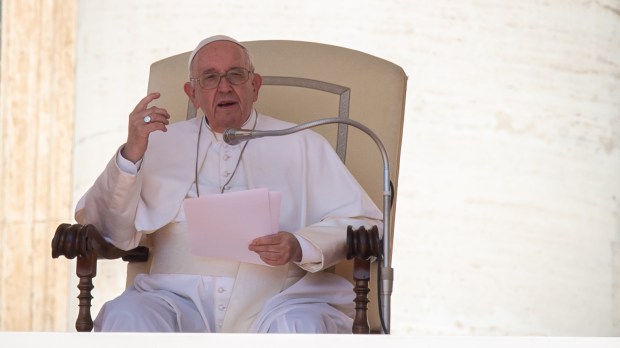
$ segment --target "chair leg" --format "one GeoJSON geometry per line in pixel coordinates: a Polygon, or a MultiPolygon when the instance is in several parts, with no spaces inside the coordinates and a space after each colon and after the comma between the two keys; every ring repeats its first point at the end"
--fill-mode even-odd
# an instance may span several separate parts
{"type": "Polygon", "coordinates": [[[93,321],[91,315],[91,304],[92,296],[91,292],[94,287],[92,282],[92,278],[96,276],[97,262],[97,256],[94,252],[85,257],[78,256],[77,261],[76,273],[80,280],[78,286],[77,286],[80,291],[78,296],[79,302],[79,310],[76,322],[76,330],[79,332],[90,332],[93,328],[93,321]]]}
{"type": "Polygon", "coordinates": [[[357,294],[354,300],[355,304],[355,316],[353,324],[352,331],[355,334],[370,334],[370,328],[368,322],[368,315],[367,317],[369,299],[368,298],[368,294],[370,291],[368,284],[370,279],[370,261],[356,258],[354,260],[354,273],[353,278],[355,282],[354,292],[357,294]]]}

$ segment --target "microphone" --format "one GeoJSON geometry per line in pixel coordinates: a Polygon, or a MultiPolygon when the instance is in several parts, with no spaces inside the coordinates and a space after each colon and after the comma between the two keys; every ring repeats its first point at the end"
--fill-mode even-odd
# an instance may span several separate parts
{"type": "Polygon", "coordinates": [[[235,145],[240,143],[240,142],[263,137],[268,136],[279,136],[286,135],[310,128],[320,125],[332,123],[344,123],[351,124],[355,123],[359,126],[363,127],[370,131],[369,129],[355,121],[347,119],[333,118],[325,118],[298,125],[287,129],[275,130],[260,130],[238,129],[230,128],[225,130],[223,134],[223,140],[230,145],[235,145]]]}
{"type": "Polygon", "coordinates": [[[252,139],[259,137],[255,132],[257,131],[242,129],[237,129],[229,128],[224,131],[223,135],[223,139],[227,144],[231,145],[235,145],[240,143],[240,142],[252,139]]]}
{"type": "Polygon", "coordinates": [[[388,156],[383,144],[376,134],[370,129],[359,122],[350,119],[336,118],[323,118],[288,128],[279,130],[258,130],[238,129],[230,128],[225,130],[223,134],[223,140],[230,145],[235,145],[243,141],[269,136],[279,136],[291,134],[299,131],[318,126],[327,124],[338,123],[346,124],[357,128],[363,131],[373,139],[380,150],[384,167],[383,191],[383,264],[380,270],[381,279],[380,296],[381,300],[379,304],[382,317],[385,322],[384,330],[389,334],[390,328],[390,300],[392,291],[393,275],[389,254],[390,222],[391,195],[388,156]]]}

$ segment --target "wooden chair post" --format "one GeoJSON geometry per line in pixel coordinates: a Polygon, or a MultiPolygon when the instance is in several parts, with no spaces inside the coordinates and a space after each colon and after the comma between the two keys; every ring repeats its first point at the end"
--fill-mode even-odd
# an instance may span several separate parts
{"type": "Polygon", "coordinates": [[[77,259],[76,273],[79,278],[79,283],[78,285],[79,293],[78,297],[79,301],[79,310],[75,325],[77,332],[90,332],[93,328],[93,321],[91,315],[91,304],[92,296],[91,292],[94,287],[92,280],[96,275],[97,267],[97,254],[94,252],[86,256],[78,256],[77,259]]]}
{"type": "Polygon", "coordinates": [[[368,230],[363,226],[354,230],[352,226],[348,226],[347,233],[347,259],[354,259],[353,278],[355,282],[354,292],[356,293],[355,301],[355,316],[352,331],[355,334],[370,334],[370,329],[368,321],[368,302],[369,304],[368,293],[370,292],[369,283],[371,272],[371,260],[381,259],[382,255],[382,244],[378,232],[377,225],[368,230]]]}
{"type": "Polygon", "coordinates": [[[91,315],[91,301],[93,297],[91,292],[94,287],[92,279],[97,275],[97,258],[110,259],[116,259],[120,258],[128,262],[147,262],[149,253],[148,248],[141,246],[128,251],[118,249],[104,239],[93,225],[70,224],[64,223],[58,226],[51,244],[53,259],[63,256],[69,259],[77,258],[76,273],[79,278],[78,289],[79,309],[76,321],[76,330],[80,332],[90,332],[93,328],[93,321],[91,315]]]}
{"type": "Polygon", "coordinates": [[[356,296],[354,300],[355,304],[355,316],[353,324],[352,331],[355,334],[369,334],[370,330],[367,313],[369,300],[367,295],[370,291],[369,285],[370,275],[370,261],[356,258],[354,260],[353,278],[355,282],[354,293],[355,291],[356,296]]]}

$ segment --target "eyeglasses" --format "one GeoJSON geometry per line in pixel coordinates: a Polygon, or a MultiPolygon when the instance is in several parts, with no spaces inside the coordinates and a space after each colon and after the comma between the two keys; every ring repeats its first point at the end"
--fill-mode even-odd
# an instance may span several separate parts
{"type": "Polygon", "coordinates": [[[254,72],[244,68],[237,67],[239,68],[233,68],[229,70],[223,74],[213,73],[206,73],[202,75],[198,78],[190,78],[190,81],[198,81],[199,85],[204,89],[211,89],[216,88],[219,84],[222,77],[225,77],[228,82],[232,85],[239,85],[244,83],[248,81],[250,74],[254,72]]]}

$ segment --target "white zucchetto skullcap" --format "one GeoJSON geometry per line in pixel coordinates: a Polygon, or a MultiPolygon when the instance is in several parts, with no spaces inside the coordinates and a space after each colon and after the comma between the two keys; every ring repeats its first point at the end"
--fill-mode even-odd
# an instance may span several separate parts
{"type": "MultiPolygon", "coordinates": [[[[230,37],[223,35],[216,35],[207,38],[201,41],[191,53],[189,57],[188,66],[188,70],[192,69],[191,68],[191,64],[195,56],[200,49],[209,44],[213,42],[220,41],[227,41],[232,42],[240,46],[245,49],[245,48],[241,43],[234,39],[230,37]]],[[[191,75],[191,70],[190,73],[191,75]]]]}

